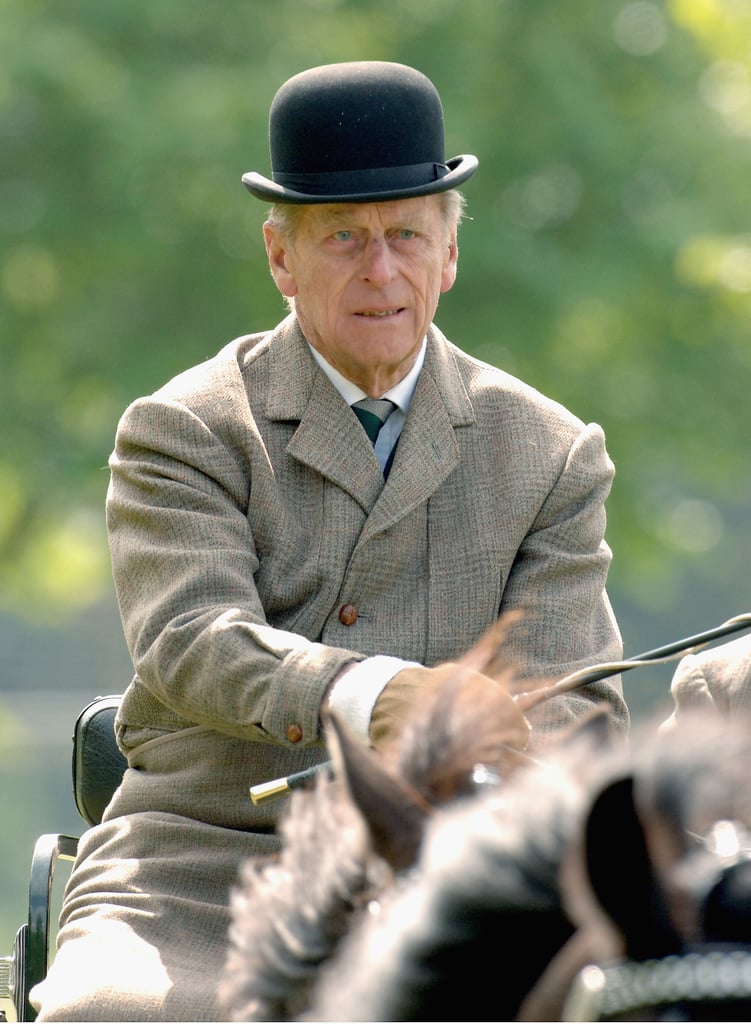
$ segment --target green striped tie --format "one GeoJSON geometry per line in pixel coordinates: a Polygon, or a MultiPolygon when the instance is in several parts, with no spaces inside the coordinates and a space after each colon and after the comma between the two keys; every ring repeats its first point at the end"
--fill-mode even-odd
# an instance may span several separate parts
{"type": "Polygon", "coordinates": [[[394,403],[386,399],[373,399],[367,398],[353,404],[352,409],[360,421],[370,440],[374,444],[382,426],[395,407],[394,403]]]}

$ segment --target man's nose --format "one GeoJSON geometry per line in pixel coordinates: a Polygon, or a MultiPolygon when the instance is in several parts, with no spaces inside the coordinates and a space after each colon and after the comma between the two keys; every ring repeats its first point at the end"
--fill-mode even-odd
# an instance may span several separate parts
{"type": "Polygon", "coordinates": [[[370,238],[364,250],[362,273],[363,278],[375,284],[382,285],[393,279],[395,272],[395,260],[386,238],[370,238]]]}

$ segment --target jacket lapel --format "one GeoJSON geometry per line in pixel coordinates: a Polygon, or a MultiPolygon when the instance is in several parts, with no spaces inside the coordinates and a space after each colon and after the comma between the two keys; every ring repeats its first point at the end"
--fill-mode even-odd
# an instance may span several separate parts
{"type": "Polygon", "coordinates": [[[287,317],[270,340],[271,368],[266,413],[274,421],[300,421],[287,447],[288,454],[327,478],[355,499],[370,514],[361,541],[393,525],[432,495],[459,463],[459,450],[454,428],[475,422],[473,408],[455,361],[451,345],[434,326],[429,330],[426,356],[386,486],[368,438],[340,394],[316,365],[294,317],[287,317]]]}
{"type": "Polygon", "coordinates": [[[475,418],[472,404],[454,359],[450,344],[436,327],[430,327],[425,360],[396,452],[388,480],[363,532],[362,541],[392,526],[429,498],[455,469],[459,461],[459,447],[455,431],[456,427],[473,423],[475,418]]]}
{"type": "Polygon", "coordinates": [[[289,455],[333,482],[357,501],[367,513],[371,510],[383,487],[383,478],[370,442],[355,416],[341,395],[317,366],[294,317],[290,317],[281,324],[270,341],[271,367],[266,413],[272,421],[299,421],[298,425],[286,449],[289,455]]]}

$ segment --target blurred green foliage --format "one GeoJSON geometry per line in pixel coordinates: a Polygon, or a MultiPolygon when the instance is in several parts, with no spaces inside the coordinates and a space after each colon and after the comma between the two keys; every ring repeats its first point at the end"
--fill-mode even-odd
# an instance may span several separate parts
{"type": "Polygon", "coordinates": [[[378,0],[136,0],[114,5],[95,0],[2,0],[0,9],[0,609],[50,615],[96,601],[109,579],[102,511],[116,420],[127,402],[217,349],[233,336],[274,325],[284,311],[266,268],[260,232],[265,210],[239,184],[244,170],[268,172],[267,113],[272,96],[285,77],[317,63],[360,58],[392,59],[416,65],[435,81],[444,99],[448,154],[476,152],[481,169],[466,188],[471,218],[462,229],[459,282],[443,301],[437,322],[462,347],[529,380],[587,419],[602,422],[618,471],[609,509],[609,540],[614,549],[613,586],[657,608],[676,596],[686,563],[744,593],[749,498],[751,241],[747,212],[751,132],[751,3],[747,0],[378,0]]]}

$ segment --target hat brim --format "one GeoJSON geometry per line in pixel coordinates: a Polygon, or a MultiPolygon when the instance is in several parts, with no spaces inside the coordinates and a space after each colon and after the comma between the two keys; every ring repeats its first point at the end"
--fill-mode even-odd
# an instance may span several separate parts
{"type": "Polygon", "coordinates": [[[242,182],[251,194],[258,198],[275,203],[314,204],[377,202],[422,196],[442,192],[457,187],[474,174],[478,165],[478,159],[469,153],[454,157],[446,162],[449,172],[441,178],[434,179],[417,186],[376,191],[327,194],[314,194],[297,191],[283,186],[253,171],[243,174],[242,182]]]}

